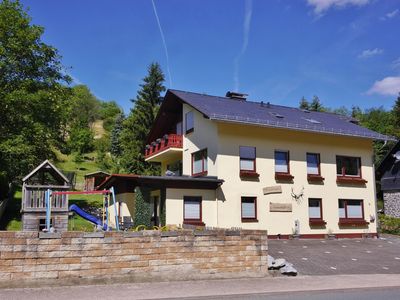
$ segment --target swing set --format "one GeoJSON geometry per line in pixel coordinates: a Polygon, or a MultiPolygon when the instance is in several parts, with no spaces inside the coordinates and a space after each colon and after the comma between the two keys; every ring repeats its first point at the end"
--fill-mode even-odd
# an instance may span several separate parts
{"type": "Polygon", "coordinates": [[[52,199],[60,195],[84,195],[99,194],[103,195],[103,199],[102,216],[101,220],[92,215],[89,214],[78,207],[77,205],[73,204],[69,207],[69,211],[72,211],[88,221],[93,223],[103,230],[108,231],[112,230],[110,224],[109,209],[110,205],[114,205],[115,221],[115,230],[120,231],[119,216],[116,204],[116,199],[115,194],[114,187],[112,187],[108,190],[88,191],[52,191],[51,189],[47,189],[45,193],[46,219],[46,231],[50,233],[51,227],[51,223],[52,199]],[[110,199],[112,196],[112,203],[110,203],[110,199]]]}

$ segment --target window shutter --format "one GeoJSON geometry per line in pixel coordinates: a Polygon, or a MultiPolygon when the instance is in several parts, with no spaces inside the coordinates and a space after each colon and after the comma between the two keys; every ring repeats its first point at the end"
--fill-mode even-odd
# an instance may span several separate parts
{"type": "Polygon", "coordinates": [[[240,158],[245,159],[255,159],[256,157],[256,148],[254,147],[240,146],[239,150],[240,154],[240,158]]]}

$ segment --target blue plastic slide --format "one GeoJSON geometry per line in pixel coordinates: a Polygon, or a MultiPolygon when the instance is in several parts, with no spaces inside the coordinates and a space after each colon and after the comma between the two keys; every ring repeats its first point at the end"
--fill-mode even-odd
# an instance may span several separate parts
{"type": "Polygon", "coordinates": [[[107,226],[106,224],[102,224],[102,221],[94,216],[89,214],[80,208],[75,204],[71,204],[73,205],[70,205],[69,210],[74,212],[83,218],[103,228],[103,230],[107,230],[107,226]]]}

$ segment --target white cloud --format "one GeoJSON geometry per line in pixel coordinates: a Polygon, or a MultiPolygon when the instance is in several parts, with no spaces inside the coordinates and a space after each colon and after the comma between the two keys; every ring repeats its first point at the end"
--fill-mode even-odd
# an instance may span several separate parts
{"type": "Polygon", "coordinates": [[[155,0],[151,0],[153,9],[157,23],[161,37],[165,53],[167,65],[167,71],[169,79],[170,87],[171,89],[172,85],[172,79],[170,70],[169,57],[168,49],[166,41],[164,34],[159,18],[156,7],[154,1],[155,0]]]}
{"type": "Polygon", "coordinates": [[[399,9],[395,9],[395,10],[386,14],[387,19],[388,18],[392,18],[396,16],[399,12],[399,9]]]}
{"type": "Polygon", "coordinates": [[[382,54],[385,51],[382,49],[377,48],[373,49],[367,49],[361,52],[358,57],[361,58],[369,58],[378,55],[382,54]]]}
{"type": "Polygon", "coordinates": [[[314,7],[314,12],[316,15],[320,15],[327,11],[331,8],[344,8],[344,7],[353,5],[354,6],[361,6],[365,5],[370,1],[368,0],[307,0],[308,5],[314,7]]]}
{"type": "Polygon", "coordinates": [[[368,91],[367,94],[379,94],[384,95],[397,96],[400,91],[400,77],[387,77],[383,79],[376,81],[373,85],[368,91]]]}
{"type": "Polygon", "coordinates": [[[400,10],[398,9],[396,9],[388,13],[386,13],[382,18],[381,16],[380,20],[384,21],[388,19],[394,18],[395,16],[399,14],[400,10]]]}
{"type": "Polygon", "coordinates": [[[393,61],[392,64],[391,63],[393,69],[400,69],[400,57],[399,57],[393,61]]]}
{"type": "Polygon", "coordinates": [[[241,57],[244,55],[247,49],[248,45],[249,36],[251,21],[253,9],[252,8],[252,1],[250,0],[246,0],[245,5],[245,9],[243,25],[243,40],[242,47],[240,52],[236,57],[234,61],[234,72],[233,76],[234,82],[234,90],[237,91],[239,90],[240,81],[239,80],[239,65],[241,57]]]}

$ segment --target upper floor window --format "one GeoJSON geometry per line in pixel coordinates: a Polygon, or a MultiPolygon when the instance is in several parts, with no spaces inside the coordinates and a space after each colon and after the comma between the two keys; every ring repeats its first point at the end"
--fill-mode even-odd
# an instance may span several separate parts
{"type": "Polygon", "coordinates": [[[289,152],[287,151],[275,151],[275,172],[278,173],[289,173],[289,152]]]}
{"type": "Polygon", "coordinates": [[[358,157],[340,156],[336,156],[337,174],[339,176],[348,176],[361,177],[361,159],[358,157]]]}
{"type": "Polygon", "coordinates": [[[187,112],[185,116],[185,129],[186,133],[189,133],[194,131],[194,115],[193,111],[189,111],[191,112],[187,112]]]}
{"type": "Polygon", "coordinates": [[[207,149],[203,149],[192,154],[192,176],[199,176],[206,175],[208,170],[207,165],[207,149]]]}
{"type": "Polygon", "coordinates": [[[320,155],[316,153],[307,153],[307,174],[310,175],[320,175],[320,155]]]}
{"type": "Polygon", "coordinates": [[[241,216],[242,222],[257,222],[257,201],[256,197],[241,197],[241,216]]]}
{"type": "Polygon", "coordinates": [[[241,146],[239,147],[240,161],[240,171],[255,172],[256,170],[256,149],[255,147],[241,146]]]}

